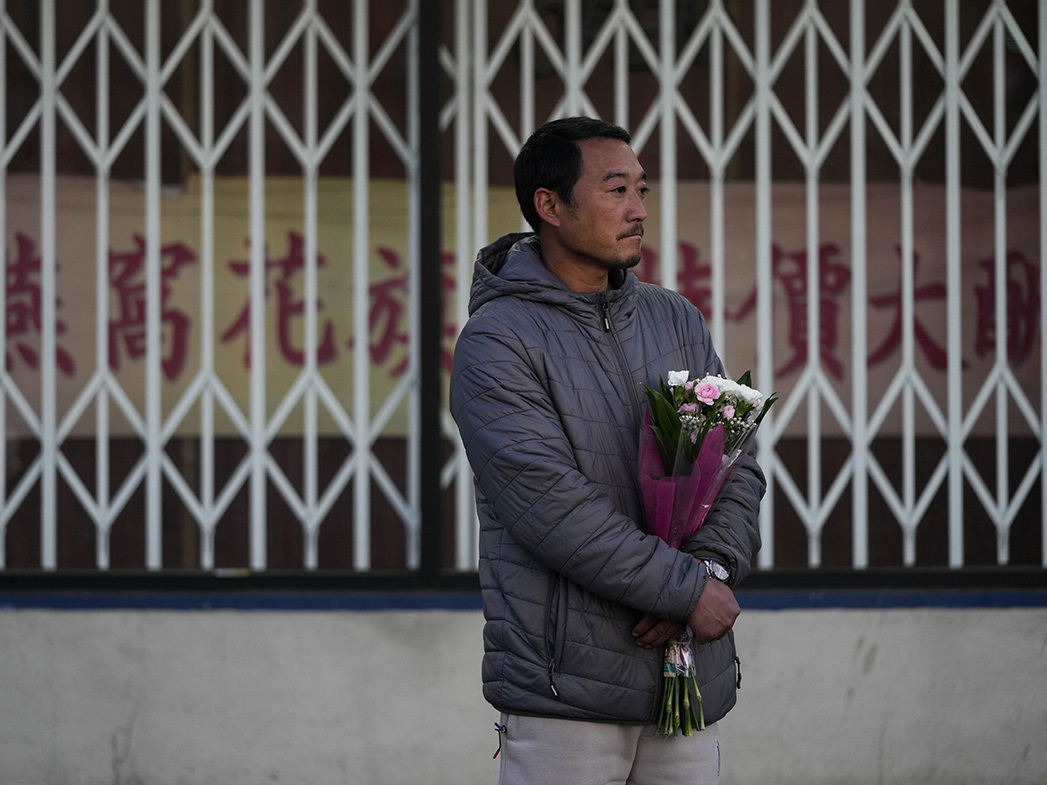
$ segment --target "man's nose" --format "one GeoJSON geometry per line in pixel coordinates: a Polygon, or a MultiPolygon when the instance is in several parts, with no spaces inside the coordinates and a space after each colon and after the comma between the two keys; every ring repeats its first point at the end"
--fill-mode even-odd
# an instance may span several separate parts
{"type": "Polygon", "coordinates": [[[630,217],[634,220],[644,221],[647,216],[646,208],[643,196],[637,193],[634,197],[631,207],[630,217]]]}

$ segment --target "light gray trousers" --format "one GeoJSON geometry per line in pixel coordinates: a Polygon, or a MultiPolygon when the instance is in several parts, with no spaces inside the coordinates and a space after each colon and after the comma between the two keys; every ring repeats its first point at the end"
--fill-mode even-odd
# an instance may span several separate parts
{"type": "Polygon", "coordinates": [[[501,741],[499,785],[715,785],[719,777],[719,748],[717,726],[713,724],[689,737],[668,738],[658,735],[656,726],[605,723],[502,714],[501,723],[506,729],[501,741]]]}

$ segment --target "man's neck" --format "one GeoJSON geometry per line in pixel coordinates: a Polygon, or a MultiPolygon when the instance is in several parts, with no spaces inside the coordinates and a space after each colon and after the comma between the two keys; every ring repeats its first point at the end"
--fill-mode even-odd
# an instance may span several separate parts
{"type": "Polygon", "coordinates": [[[610,290],[609,276],[606,270],[601,274],[591,271],[579,270],[575,267],[565,266],[559,266],[545,262],[547,267],[571,290],[575,292],[596,292],[610,290]]]}
{"type": "Polygon", "coordinates": [[[578,260],[556,243],[548,241],[541,243],[540,257],[545,266],[552,272],[571,290],[577,292],[591,292],[606,291],[611,288],[608,270],[595,264],[586,264],[578,260]]]}

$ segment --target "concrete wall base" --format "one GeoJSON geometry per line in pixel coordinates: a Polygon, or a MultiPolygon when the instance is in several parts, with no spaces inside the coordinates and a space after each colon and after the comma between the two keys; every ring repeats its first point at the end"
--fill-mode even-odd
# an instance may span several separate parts
{"type": "MultiPolygon", "coordinates": [[[[479,693],[482,615],[476,611],[302,611],[32,610],[0,610],[0,785],[97,785],[104,782],[161,785],[357,784],[366,785],[486,785],[497,781],[495,714],[479,693]]],[[[1047,609],[926,609],[745,611],[735,628],[744,667],[739,706],[720,725],[724,784],[870,783],[909,784],[1047,783],[1047,609]]]]}

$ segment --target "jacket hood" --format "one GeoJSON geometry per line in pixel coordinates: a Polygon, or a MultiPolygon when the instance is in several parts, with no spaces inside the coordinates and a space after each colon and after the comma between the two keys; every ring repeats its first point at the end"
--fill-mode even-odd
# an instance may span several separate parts
{"type": "Polygon", "coordinates": [[[470,316],[485,304],[500,297],[508,296],[560,305],[570,310],[580,307],[588,310],[593,302],[601,300],[615,300],[635,285],[635,277],[623,270],[612,270],[610,274],[613,289],[608,292],[573,292],[541,261],[539,240],[533,232],[506,234],[478,252],[470,295],[469,310],[470,316]]]}

